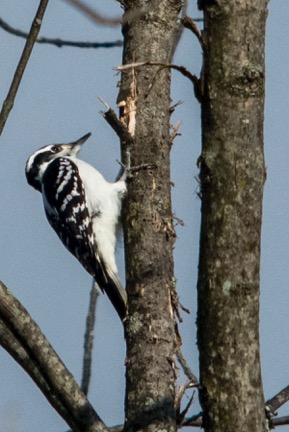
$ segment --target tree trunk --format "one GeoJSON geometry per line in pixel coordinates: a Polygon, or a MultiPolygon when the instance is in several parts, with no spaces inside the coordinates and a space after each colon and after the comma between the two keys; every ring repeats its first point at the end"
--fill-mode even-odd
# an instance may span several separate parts
{"type": "MultiPolygon", "coordinates": [[[[176,418],[174,405],[175,381],[173,358],[175,350],[175,339],[174,320],[171,303],[171,291],[173,287],[173,262],[172,251],[175,236],[172,221],[170,187],[170,150],[171,144],[169,127],[170,113],[170,69],[148,66],[129,69],[123,72],[118,102],[121,110],[121,119],[127,126],[133,138],[133,143],[130,147],[132,165],[155,164],[155,168],[137,171],[129,185],[124,221],[127,287],[129,303],[129,313],[125,324],[127,345],[126,372],[127,385],[126,390],[126,430],[156,430],[176,431],[176,418]]],[[[123,64],[147,61],[170,63],[177,27],[177,18],[181,5],[181,0],[156,0],[148,2],[144,0],[127,1],[122,2],[127,12],[132,13],[130,20],[123,27],[124,41],[123,64]]]]}
{"type": "Polygon", "coordinates": [[[198,289],[198,342],[200,353],[200,376],[201,384],[200,399],[204,413],[204,427],[207,432],[240,432],[265,431],[264,405],[259,354],[259,302],[260,246],[263,186],[266,176],[263,151],[264,91],[264,46],[267,0],[242,0],[230,2],[226,0],[203,0],[202,4],[205,20],[204,40],[205,44],[203,79],[202,122],[202,154],[200,160],[201,169],[200,174],[202,202],[202,216],[198,289]]]}

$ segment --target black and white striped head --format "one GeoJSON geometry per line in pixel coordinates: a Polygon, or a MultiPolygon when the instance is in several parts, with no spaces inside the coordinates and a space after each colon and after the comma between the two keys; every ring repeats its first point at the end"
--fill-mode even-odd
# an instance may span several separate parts
{"type": "Polygon", "coordinates": [[[36,190],[41,191],[41,183],[42,177],[47,167],[55,158],[63,156],[68,156],[77,157],[78,154],[82,145],[91,135],[91,133],[88,133],[76,141],[68,144],[53,144],[45,146],[41,148],[29,157],[27,161],[25,171],[28,184],[35,188],[36,190]]]}

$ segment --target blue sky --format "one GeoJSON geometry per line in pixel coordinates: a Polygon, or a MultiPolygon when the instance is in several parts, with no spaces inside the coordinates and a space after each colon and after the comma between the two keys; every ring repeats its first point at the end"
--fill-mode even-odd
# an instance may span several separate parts
{"type": "MultiPolygon", "coordinates": [[[[118,172],[119,146],[117,137],[99,114],[103,108],[96,97],[101,96],[114,108],[118,91],[117,86],[118,77],[112,69],[121,63],[121,49],[86,50],[39,45],[35,47],[6,127],[0,139],[1,253],[0,278],[13,292],[30,312],[76,379],[80,382],[81,372],[83,336],[91,279],[61,244],[46,221],[42,207],[41,196],[25,183],[24,167],[28,156],[38,148],[46,144],[71,141],[88,132],[93,134],[82,150],[82,157],[102,172],[108,180],[113,180],[118,172]]],[[[270,0],[267,26],[266,73],[265,153],[268,178],[265,187],[262,247],[261,336],[262,367],[265,395],[268,399],[288,383],[289,334],[288,329],[289,311],[288,281],[289,161],[288,143],[289,139],[289,49],[289,0],[270,0]]],[[[175,250],[175,269],[181,301],[191,312],[180,327],[183,338],[183,350],[194,372],[198,374],[196,340],[196,289],[200,212],[200,203],[196,193],[198,189],[196,161],[200,153],[200,113],[190,82],[177,73],[173,72],[172,102],[183,101],[173,114],[172,122],[181,121],[181,136],[176,139],[172,152],[173,210],[185,223],[185,227],[177,227],[178,238],[175,250]]],[[[102,295],[98,309],[93,370],[90,398],[99,414],[108,425],[123,423],[125,343],[119,321],[108,300],[102,295]]],[[[65,431],[67,427],[26,374],[4,351],[0,349],[0,383],[2,390],[0,397],[0,431],[11,432],[65,431]]],[[[97,27],[61,0],[50,0],[41,32],[43,36],[89,41],[109,41],[122,38],[120,29],[97,27]]],[[[0,28],[2,41],[0,48],[0,100],[5,98],[25,41],[6,33],[0,28]]],[[[2,0],[0,16],[11,25],[28,31],[38,5],[38,0],[2,0]]],[[[174,62],[198,74],[201,66],[201,51],[195,39],[189,32],[185,32],[176,54],[174,62]]],[[[119,3],[113,0],[98,1],[89,2],[104,13],[113,16],[120,14],[119,3]]],[[[118,248],[118,265],[122,280],[124,275],[122,248],[121,243],[118,248]]],[[[190,11],[193,17],[198,13],[191,3],[190,11]]],[[[286,406],[278,412],[285,415],[289,410],[286,406]]],[[[281,431],[289,431],[289,427],[283,427],[281,431]]]]}

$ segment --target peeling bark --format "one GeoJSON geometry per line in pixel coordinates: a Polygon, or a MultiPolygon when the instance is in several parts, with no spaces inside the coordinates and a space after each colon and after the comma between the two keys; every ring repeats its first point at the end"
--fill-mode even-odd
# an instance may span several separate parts
{"type": "MultiPolygon", "coordinates": [[[[129,313],[125,324],[126,330],[127,349],[126,430],[161,430],[172,431],[176,430],[176,417],[174,404],[175,382],[174,368],[175,340],[174,319],[171,304],[171,290],[173,290],[173,262],[172,251],[175,235],[172,222],[170,187],[170,151],[171,143],[169,131],[170,81],[170,69],[159,70],[159,66],[144,66],[122,72],[121,86],[118,100],[122,122],[126,124],[133,138],[133,143],[130,147],[132,165],[155,164],[157,169],[138,171],[129,186],[124,223],[127,283],[127,289],[129,301],[129,313]]],[[[134,10],[143,12],[123,26],[124,40],[123,64],[128,64],[136,62],[155,62],[170,63],[177,29],[177,18],[182,2],[177,0],[150,1],[148,6],[145,0],[123,2],[127,12],[134,10]]],[[[128,147],[123,142],[123,152],[128,147]]]]}
{"type": "Polygon", "coordinates": [[[200,158],[200,172],[202,203],[202,216],[198,289],[198,343],[200,351],[200,378],[201,384],[200,399],[204,412],[204,427],[206,431],[227,432],[265,431],[264,401],[263,396],[259,352],[259,309],[260,245],[263,187],[266,176],[263,151],[264,91],[264,43],[267,0],[245,1],[209,0],[203,2],[205,22],[204,39],[205,46],[204,65],[204,93],[202,99],[202,154],[200,158]]]}

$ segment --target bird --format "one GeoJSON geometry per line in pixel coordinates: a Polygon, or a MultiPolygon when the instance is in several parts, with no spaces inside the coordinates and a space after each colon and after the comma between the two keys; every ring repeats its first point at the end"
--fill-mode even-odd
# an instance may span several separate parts
{"type": "Polygon", "coordinates": [[[121,210],[122,200],[127,190],[126,185],[128,174],[128,167],[122,166],[122,172],[114,183],[106,181],[102,174],[91,165],[78,158],[79,150],[92,134],[88,133],[75,141],[67,144],[51,144],[40,148],[28,158],[25,169],[27,183],[42,194],[44,208],[47,220],[69,252],[74,255],[85,269],[93,278],[102,291],[106,293],[122,321],[126,315],[127,298],[126,291],[119,280],[115,256],[116,240],[121,210]]]}

